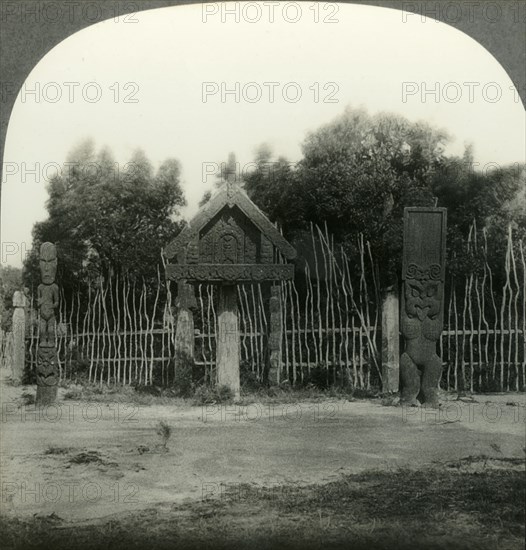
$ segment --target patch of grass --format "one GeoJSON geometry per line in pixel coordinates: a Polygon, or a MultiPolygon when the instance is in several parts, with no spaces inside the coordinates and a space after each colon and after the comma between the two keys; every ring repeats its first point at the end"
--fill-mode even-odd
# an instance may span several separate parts
{"type": "Polygon", "coordinates": [[[172,430],[170,426],[164,421],[159,421],[156,427],[156,432],[160,437],[162,442],[161,444],[163,448],[167,450],[167,443],[171,436],[172,430]]]}
{"type": "Polygon", "coordinates": [[[30,393],[26,392],[23,392],[21,396],[23,406],[31,405],[35,404],[36,397],[35,394],[30,393]]]}
{"type": "Polygon", "coordinates": [[[99,452],[95,451],[83,451],[70,458],[69,462],[73,464],[82,464],[97,463],[102,464],[103,460],[99,452]]]}
{"type": "Polygon", "coordinates": [[[233,402],[234,396],[230,388],[226,386],[213,386],[203,385],[196,389],[193,400],[193,405],[219,404],[222,403],[229,404],[233,402]]]}
{"type": "Polygon", "coordinates": [[[63,398],[65,400],[78,400],[82,398],[83,394],[82,390],[78,389],[74,389],[72,390],[68,390],[68,391],[64,393],[63,398]]]}
{"type": "Polygon", "coordinates": [[[390,472],[374,471],[344,476],[333,482],[322,485],[285,485],[277,487],[259,487],[252,484],[235,484],[220,492],[216,484],[213,497],[176,505],[160,514],[156,507],[122,514],[87,524],[69,525],[62,521],[20,520],[14,517],[0,520],[5,548],[121,548],[189,549],[211,547],[220,549],[249,548],[304,550],[345,548],[355,550],[492,550],[499,548],[523,550],[524,545],[525,479],[523,473],[515,471],[487,471],[482,474],[464,473],[441,469],[408,470],[403,469],[390,472]]]}
{"type": "Polygon", "coordinates": [[[44,452],[45,455],[63,455],[68,454],[74,450],[74,448],[70,447],[59,447],[49,446],[44,452]]]}
{"type": "Polygon", "coordinates": [[[91,450],[83,451],[71,457],[68,461],[69,464],[92,464],[106,466],[117,466],[116,462],[109,460],[97,451],[91,450]]]}
{"type": "Polygon", "coordinates": [[[482,463],[484,468],[488,462],[499,464],[504,467],[520,467],[524,470],[526,466],[526,458],[492,456],[481,454],[483,455],[471,455],[462,458],[456,461],[449,462],[445,464],[446,467],[451,468],[461,469],[467,466],[476,465],[482,463]]]}

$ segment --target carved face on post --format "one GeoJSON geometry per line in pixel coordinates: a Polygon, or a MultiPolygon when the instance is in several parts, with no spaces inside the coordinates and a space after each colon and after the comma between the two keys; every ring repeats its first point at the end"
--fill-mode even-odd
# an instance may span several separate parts
{"type": "Polygon", "coordinates": [[[57,267],[57,261],[56,248],[54,244],[48,242],[41,244],[40,251],[40,263],[41,279],[43,284],[48,285],[53,284],[55,280],[57,267]]]}
{"type": "Polygon", "coordinates": [[[411,318],[417,317],[421,322],[427,317],[434,320],[440,312],[441,304],[441,285],[440,281],[424,280],[407,280],[405,284],[406,302],[405,306],[407,315],[411,318]]]}
{"type": "Polygon", "coordinates": [[[407,315],[411,318],[418,318],[421,322],[427,317],[433,320],[437,318],[441,310],[442,294],[443,287],[441,279],[441,269],[439,264],[433,264],[425,269],[415,264],[411,264],[407,267],[405,286],[405,308],[407,315]]]}

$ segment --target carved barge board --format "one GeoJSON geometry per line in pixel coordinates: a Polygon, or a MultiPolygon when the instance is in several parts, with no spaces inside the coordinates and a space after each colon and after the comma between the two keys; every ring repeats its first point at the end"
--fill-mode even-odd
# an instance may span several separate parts
{"type": "Polygon", "coordinates": [[[226,183],[220,189],[197,213],[189,223],[181,232],[164,250],[164,256],[169,260],[186,251],[188,244],[192,242],[196,243],[199,239],[199,232],[222,211],[237,208],[279,252],[287,261],[296,258],[296,251],[284,238],[277,229],[268,219],[259,208],[255,205],[238,185],[231,183],[226,183]]]}

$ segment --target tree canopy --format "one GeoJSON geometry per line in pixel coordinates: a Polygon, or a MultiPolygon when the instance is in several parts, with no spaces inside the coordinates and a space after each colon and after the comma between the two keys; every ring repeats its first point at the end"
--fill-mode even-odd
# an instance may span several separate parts
{"type": "Polygon", "coordinates": [[[405,206],[444,206],[448,208],[449,228],[448,244],[450,255],[459,257],[461,246],[468,235],[471,224],[475,221],[479,227],[491,227],[496,234],[512,222],[523,230],[526,224],[524,212],[517,205],[517,200],[525,195],[524,169],[504,168],[485,173],[473,169],[473,152],[469,146],[462,158],[444,155],[445,148],[450,138],[446,132],[423,122],[412,122],[398,115],[386,113],[371,115],[364,110],[348,108],[341,116],[308,135],[302,145],[303,158],[293,167],[283,156],[274,161],[269,147],[264,145],[255,152],[256,170],[245,177],[245,187],[249,195],[271,218],[282,226],[289,239],[310,224],[327,225],[328,229],[344,247],[352,249],[358,233],[363,233],[380,265],[380,271],[384,284],[392,282],[400,267],[403,232],[403,211],[405,206]]]}
{"type": "Polygon", "coordinates": [[[174,159],[165,160],[156,171],[142,150],[137,150],[126,165],[122,166],[115,162],[111,152],[106,147],[97,152],[92,141],[85,141],[73,150],[67,158],[69,169],[51,178],[48,188],[49,198],[47,202],[48,218],[34,225],[32,252],[26,261],[26,278],[33,281],[38,270],[38,251],[41,242],[50,241],[57,245],[61,280],[68,285],[76,284],[97,275],[132,273],[146,278],[154,277],[160,258],[160,250],[181,230],[181,223],[178,219],[180,208],[186,204],[180,184],[180,163],[174,159]]]}

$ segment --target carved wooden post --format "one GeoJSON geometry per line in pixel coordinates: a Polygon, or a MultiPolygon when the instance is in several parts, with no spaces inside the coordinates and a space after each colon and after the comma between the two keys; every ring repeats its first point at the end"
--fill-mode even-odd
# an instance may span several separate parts
{"type": "Polygon", "coordinates": [[[40,245],[40,266],[42,282],[38,288],[38,302],[40,316],[39,321],[39,339],[37,356],[36,379],[37,384],[36,403],[42,406],[56,401],[58,380],[57,355],[55,340],[56,334],[56,324],[55,311],[58,306],[59,300],[58,286],[55,282],[57,263],[56,249],[54,244],[47,242],[40,245]]]}
{"type": "Polygon", "coordinates": [[[402,333],[405,339],[405,350],[400,359],[401,381],[401,401],[406,404],[417,405],[417,398],[427,406],[438,407],[438,389],[442,368],[441,358],[437,354],[437,343],[440,338],[443,327],[443,295],[445,275],[446,208],[424,208],[415,207],[404,209],[404,246],[402,275],[404,283],[401,317],[402,333]]]}
{"type": "Polygon", "coordinates": [[[271,385],[280,384],[281,368],[282,324],[280,296],[280,287],[274,284],[271,288],[271,294],[269,307],[270,311],[270,329],[269,344],[270,354],[268,380],[271,385]]]}
{"type": "Polygon", "coordinates": [[[25,348],[26,312],[27,300],[23,291],[15,291],[13,298],[13,302],[14,310],[12,320],[13,344],[13,351],[12,374],[13,383],[18,385],[22,383],[25,366],[25,348]]]}
{"type": "Polygon", "coordinates": [[[399,301],[397,287],[387,289],[383,297],[382,308],[382,389],[384,393],[399,392],[399,378],[400,374],[399,365],[400,354],[399,339],[399,301]]]}
{"type": "Polygon", "coordinates": [[[5,340],[4,341],[4,367],[12,371],[13,359],[13,332],[6,332],[4,336],[5,340]]]}
{"type": "Polygon", "coordinates": [[[220,285],[219,290],[218,323],[217,346],[216,360],[217,362],[217,377],[218,385],[228,386],[232,391],[237,400],[240,396],[239,351],[238,313],[237,302],[237,291],[235,285],[220,285]]]}
{"type": "Polygon", "coordinates": [[[175,347],[176,355],[183,354],[191,358],[194,358],[194,321],[192,309],[196,307],[196,301],[192,285],[188,284],[183,281],[178,281],[178,294],[176,304],[178,309],[177,314],[175,342],[175,347]]]}

